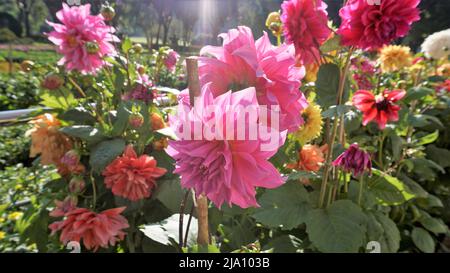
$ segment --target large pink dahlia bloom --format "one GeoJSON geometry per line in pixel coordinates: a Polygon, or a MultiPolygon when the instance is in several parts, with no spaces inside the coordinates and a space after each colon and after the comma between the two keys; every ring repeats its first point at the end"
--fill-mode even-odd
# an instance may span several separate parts
{"type": "Polygon", "coordinates": [[[180,139],[176,141],[170,141],[167,151],[176,161],[176,168],[175,172],[181,176],[181,183],[184,188],[193,188],[197,195],[203,194],[219,208],[224,203],[235,204],[243,208],[258,206],[255,196],[256,192],[255,187],[276,188],[284,183],[277,169],[267,160],[274,155],[285,140],[286,133],[268,129],[259,122],[260,118],[257,114],[253,121],[243,109],[251,109],[258,112],[260,107],[257,101],[257,95],[254,87],[235,92],[228,92],[213,98],[213,85],[209,83],[203,87],[202,96],[191,110],[182,96],[177,115],[170,120],[172,128],[176,131],[180,139]],[[239,131],[239,121],[245,121],[245,134],[239,141],[237,135],[239,131]],[[248,127],[259,124],[259,134],[253,138],[249,134],[256,131],[248,127]],[[203,130],[196,131],[195,126],[203,124],[203,130]],[[233,128],[225,126],[229,123],[237,125],[233,128]],[[217,134],[223,136],[222,141],[220,137],[210,137],[217,134]],[[208,138],[207,132],[212,132],[208,138]]]}
{"type": "Polygon", "coordinates": [[[91,15],[90,10],[90,4],[79,6],[70,7],[63,3],[63,9],[57,12],[56,16],[62,24],[47,22],[54,30],[48,34],[49,40],[58,46],[57,51],[65,56],[57,63],[60,65],[66,65],[67,71],[76,70],[84,74],[94,73],[105,64],[103,57],[115,54],[115,49],[111,42],[118,41],[118,38],[112,34],[115,31],[113,27],[106,25],[102,15],[91,15]]]}
{"type": "Polygon", "coordinates": [[[319,62],[320,58],[320,52],[319,48],[329,37],[331,33],[331,30],[328,26],[328,14],[326,10],[327,6],[322,0],[290,0],[288,1],[284,1],[281,7],[283,12],[281,17],[283,24],[284,34],[288,43],[294,44],[296,52],[303,64],[309,64],[315,62],[319,62]]]}
{"type": "Polygon", "coordinates": [[[201,84],[211,83],[211,90],[214,98],[229,91],[236,91],[251,87],[256,89],[258,103],[264,106],[279,105],[281,110],[280,121],[280,131],[287,130],[291,132],[296,130],[304,123],[299,113],[309,105],[304,96],[299,90],[305,71],[303,67],[296,67],[294,48],[287,45],[276,47],[272,45],[266,33],[255,42],[251,30],[247,27],[241,26],[236,29],[231,29],[228,33],[219,35],[223,40],[223,47],[206,46],[201,50],[200,55],[209,55],[213,57],[199,57],[199,72],[201,84]]]}
{"type": "Polygon", "coordinates": [[[382,0],[379,6],[374,1],[362,0],[349,0],[345,6],[340,11],[340,15],[342,22],[338,32],[342,37],[342,44],[349,46],[354,46],[366,50],[376,50],[396,39],[405,36],[409,31],[412,24],[420,19],[420,12],[418,8],[419,0],[382,0]]]}

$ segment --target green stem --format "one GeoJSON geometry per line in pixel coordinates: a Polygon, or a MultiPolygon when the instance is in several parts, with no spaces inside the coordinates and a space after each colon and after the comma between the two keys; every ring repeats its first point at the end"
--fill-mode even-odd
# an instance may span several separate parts
{"type": "MultiPolygon", "coordinates": [[[[323,207],[329,175],[331,164],[334,143],[336,138],[339,120],[339,117],[335,117],[333,125],[332,134],[330,140],[329,138],[329,143],[324,172],[324,176],[322,181],[320,193],[319,198],[319,208],[323,207]]],[[[337,106],[342,104],[344,89],[345,89],[345,84],[350,65],[350,60],[354,49],[350,48],[348,55],[345,62],[344,68],[341,74],[339,83],[337,101],[337,106]]]]}
{"type": "Polygon", "coordinates": [[[358,196],[358,205],[361,206],[362,201],[362,197],[364,185],[364,176],[365,175],[361,174],[360,179],[360,184],[358,196]]]}
{"type": "Polygon", "coordinates": [[[383,170],[384,170],[383,157],[383,151],[384,141],[385,137],[383,133],[382,134],[379,139],[378,156],[378,162],[380,165],[380,169],[383,170]]]}
{"type": "Polygon", "coordinates": [[[277,35],[277,46],[280,46],[281,44],[281,35],[277,35]]]}
{"type": "Polygon", "coordinates": [[[95,180],[92,174],[92,171],[91,174],[91,181],[93,192],[93,203],[92,205],[94,210],[96,207],[97,197],[97,193],[95,180]]]}

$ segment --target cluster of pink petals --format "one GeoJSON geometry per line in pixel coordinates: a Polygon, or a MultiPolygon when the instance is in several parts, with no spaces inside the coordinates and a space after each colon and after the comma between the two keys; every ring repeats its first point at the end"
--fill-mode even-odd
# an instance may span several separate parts
{"type": "Polygon", "coordinates": [[[206,46],[199,53],[203,56],[209,55],[213,57],[199,57],[199,75],[202,86],[211,82],[211,90],[214,98],[229,91],[238,91],[252,86],[256,89],[258,104],[267,106],[279,105],[281,110],[280,119],[280,130],[296,131],[303,123],[303,119],[299,113],[307,107],[308,103],[304,96],[299,90],[305,71],[303,67],[296,67],[295,53],[293,46],[283,45],[276,47],[272,45],[266,33],[255,42],[252,32],[248,27],[241,26],[236,29],[232,29],[228,32],[220,35],[223,40],[223,47],[206,46]]]}
{"type": "Polygon", "coordinates": [[[70,7],[63,2],[63,9],[57,12],[56,16],[62,24],[49,22],[47,23],[53,27],[53,31],[48,34],[49,40],[58,46],[57,51],[65,56],[57,63],[60,65],[66,65],[66,69],[70,71],[76,70],[84,74],[95,73],[106,64],[103,59],[106,56],[115,54],[115,48],[111,42],[118,41],[118,38],[112,34],[114,32],[114,28],[105,24],[104,19],[101,15],[91,15],[90,10],[90,4],[70,7]],[[86,43],[92,43],[98,46],[98,51],[89,53],[86,47],[86,43]]]}
{"type": "Polygon", "coordinates": [[[382,94],[375,96],[371,91],[365,90],[359,90],[354,94],[353,99],[353,105],[359,110],[363,113],[363,125],[366,126],[370,122],[374,120],[378,125],[381,130],[385,129],[386,125],[388,121],[397,121],[399,118],[398,111],[402,108],[395,103],[402,99],[407,93],[403,90],[396,90],[390,91],[385,89],[382,94]]]}
{"type": "Polygon", "coordinates": [[[173,72],[175,70],[177,62],[178,62],[180,56],[179,55],[176,51],[172,50],[170,50],[167,55],[165,59],[164,58],[164,63],[166,67],[168,70],[173,72]]]}
{"type": "MultiPolygon", "coordinates": [[[[271,132],[272,139],[276,139],[274,147],[267,149],[261,148],[267,135],[261,134],[255,140],[222,140],[218,139],[208,140],[203,133],[208,130],[214,131],[211,121],[218,120],[224,123],[218,128],[223,128],[223,135],[230,136],[235,136],[236,132],[227,128],[226,123],[235,124],[243,114],[239,107],[252,107],[259,110],[256,88],[252,87],[236,92],[229,91],[214,98],[214,87],[212,83],[208,83],[203,88],[200,100],[191,110],[188,106],[188,96],[181,96],[177,116],[170,118],[171,125],[175,131],[181,133],[187,124],[202,124],[208,128],[198,134],[193,134],[189,140],[180,136],[181,140],[169,142],[167,153],[176,160],[176,168],[175,172],[181,176],[181,183],[184,188],[193,188],[197,195],[203,194],[219,208],[224,203],[235,204],[243,208],[258,206],[255,196],[256,192],[255,187],[275,188],[283,184],[283,180],[274,166],[267,160],[277,152],[280,146],[284,143],[286,134],[266,128],[260,131],[271,132]],[[210,106],[214,106],[215,111],[208,114],[205,109],[210,106]]],[[[246,139],[248,139],[249,120],[246,119],[246,139]]]]}
{"type": "Polygon", "coordinates": [[[114,246],[118,241],[123,240],[126,234],[123,230],[129,227],[127,219],[120,214],[126,209],[123,207],[106,210],[100,213],[96,213],[84,208],[80,208],[74,209],[65,214],[65,219],[53,223],[48,227],[52,230],[52,234],[61,231],[60,240],[64,245],[71,241],[79,242],[82,240],[84,246],[89,250],[93,249],[95,252],[99,247],[106,248],[110,245],[114,246]]]}
{"type": "Polygon", "coordinates": [[[418,8],[419,0],[382,0],[378,6],[375,1],[361,0],[349,0],[345,6],[340,11],[340,15],[342,22],[338,32],[341,36],[343,45],[354,46],[361,49],[368,50],[376,50],[398,38],[403,37],[409,32],[412,24],[420,19],[420,12],[418,8]]]}
{"type": "Polygon", "coordinates": [[[166,173],[166,169],[157,167],[157,162],[154,158],[144,154],[138,157],[133,147],[130,145],[125,148],[123,156],[117,158],[103,171],[104,181],[107,188],[112,189],[113,194],[134,201],[150,197],[152,189],[156,186],[156,179],[162,176],[166,173]]]}
{"type": "Polygon", "coordinates": [[[281,19],[283,23],[284,34],[288,43],[294,44],[296,53],[304,65],[309,64],[314,62],[318,63],[320,60],[320,52],[319,48],[329,37],[331,33],[331,30],[328,26],[328,14],[326,10],[327,6],[322,0],[289,0],[282,3],[282,14],[281,19]]]}

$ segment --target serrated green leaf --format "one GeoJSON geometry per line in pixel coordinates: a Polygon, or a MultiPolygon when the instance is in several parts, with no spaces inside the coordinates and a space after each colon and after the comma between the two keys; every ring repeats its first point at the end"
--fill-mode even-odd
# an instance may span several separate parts
{"type": "Polygon", "coordinates": [[[263,224],[273,228],[280,227],[285,230],[289,230],[294,228],[305,222],[307,213],[311,208],[308,194],[303,185],[297,182],[287,182],[286,184],[276,189],[266,191],[261,197],[259,201],[261,207],[254,212],[253,216],[255,219],[263,224]]]}
{"type": "Polygon", "coordinates": [[[367,217],[356,204],[348,200],[340,200],[333,203],[326,209],[316,209],[309,212],[306,223],[307,227],[307,232],[311,241],[319,251],[329,253],[356,253],[365,244],[367,217]]]}

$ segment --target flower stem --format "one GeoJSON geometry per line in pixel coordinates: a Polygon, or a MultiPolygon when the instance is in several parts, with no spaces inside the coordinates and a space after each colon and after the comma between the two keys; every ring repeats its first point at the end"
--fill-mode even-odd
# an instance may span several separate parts
{"type": "MultiPolygon", "coordinates": [[[[330,140],[329,138],[329,143],[324,172],[324,176],[322,181],[319,198],[319,208],[323,207],[329,175],[329,173],[331,166],[331,161],[333,157],[332,152],[333,154],[333,148],[335,141],[338,129],[339,117],[335,117],[333,125],[332,134],[330,140]]],[[[347,78],[347,74],[350,66],[350,60],[354,49],[353,47],[349,49],[348,55],[345,62],[344,68],[341,74],[339,83],[337,101],[337,106],[342,104],[344,89],[345,89],[345,83],[347,78]]]]}
{"type": "Polygon", "coordinates": [[[361,174],[360,179],[360,184],[358,196],[358,205],[361,206],[362,201],[362,197],[364,185],[364,176],[365,175],[361,174]]]}
{"type": "Polygon", "coordinates": [[[382,136],[381,134],[379,141],[378,156],[378,162],[380,165],[380,169],[383,170],[384,170],[383,158],[382,154],[383,155],[384,138],[385,138],[382,132],[382,136]]]}
{"type": "Polygon", "coordinates": [[[281,35],[277,35],[277,46],[280,46],[281,44],[281,35]]]}

